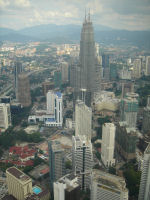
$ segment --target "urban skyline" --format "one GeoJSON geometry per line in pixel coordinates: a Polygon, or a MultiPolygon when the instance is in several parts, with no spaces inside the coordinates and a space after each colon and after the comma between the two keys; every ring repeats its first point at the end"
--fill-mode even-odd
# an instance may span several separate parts
{"type": "MultiPolygon", "coordinates": [[[[12,42],[8,41],[0,42],[0,53],[1,57],[0,68],[0,183],[0,199],[27,200],[80,200],[128,200],[132,199],[149,200],[150,194],[150,183],[149,179],[150,169],[150,114],[149,110],[150,106],[150,50],[139,40],[140,46],[135,39],[135,44],[125,41],[124,46],[122,40],[117,36],[117,43],[110,42],[107,39],[99,43],[95,42],[93,24],[91,16],[92,11],[88,11],[84,16],[79,43],[66,43],[61,35],[61,42],[49,41],[12,42]]],[[[14,4],[18,8],[21,4],[25,9],[30,8],[32,1],[16,0],[14,4]]],[[[5,2],[1,0],[0,5],[10,9],[12,5],[9,0],[5,2]]],[[[69,28],[68,33],[72,36],[69,28]]]]}

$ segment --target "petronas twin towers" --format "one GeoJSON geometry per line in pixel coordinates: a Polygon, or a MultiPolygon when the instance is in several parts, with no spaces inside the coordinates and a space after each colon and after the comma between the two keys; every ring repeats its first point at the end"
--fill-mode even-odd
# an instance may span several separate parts
{"type": "Polygon", "coordinates": [[[77,82],[78,87],[76,87],[77,93],[78,98],[83,98],[84,95],[85,102],[89,107],[91,104],[91,102],[94,92],[98,92],[100,90],[101,70],[101,65],[98,56],[100,56],[96,54],[96,51],[94,37],[94,32],[92,23],[90,17],[90,12],[87,17],[85,15],[85,20],[83,23],[81,34],[80,47],[80,52],[78,69],[77,82]]]}

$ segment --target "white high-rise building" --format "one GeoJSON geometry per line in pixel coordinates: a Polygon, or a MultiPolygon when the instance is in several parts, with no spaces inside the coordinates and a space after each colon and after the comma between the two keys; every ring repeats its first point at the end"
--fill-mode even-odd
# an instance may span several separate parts
{"type": "Polygon", "coordinates": [[[45,123],[47,126],[53,124],[53,122],[56,122],[57,127],[58,126],[62,126],[63,121],[62,116],[62,94],[60,92],[48,91],[47,96],[47,113],[49,116],[48,115],[45,123]]]}
{"type": "Polygon", "coordinates": [[[54,182],[54,200],[64,200],[68,199],[69,200],[69,199],[74,200],[79,200],[80,196],[79,197],[80,192],[79,192],[80,190],[78,182],[78,178],[72,174],[68,174],[58,180],[57,182],[54,182]],[[70,197],[72,198],[69,198],[70,197]]]}
{"type": "Polygon", "coordinates": [[[54,114],[55,104],[55,95],[54,91],[48,91],[47,96],[47,114],[52,114],[53,115],[54,114]]]}
{"type": "Polygon", "coordinates": [[[145,75],[148,76],[150,75],[150,56],[147,56],[146,59],[146,68],[145,75]]]}
{"type": "Polygon", "coordinates": [[[104,164],[104,165],[108,167],[114,165],[115,163],[114,155],[115,139],[115,132],[116,128],[114,124],[112,123],[105,123],[102,128],[102,142],[101,157],[104,164]]]}
{"type": "Polygon", "coordinates": [[[10,125],[11,127],[11,115],[10,108],[10,104],[0,103],[0,131],[5,131],[10,125]]]}
{"type": "Polygon", "coordinates": [[[142,172],[140,186],[139,195],[138,200],[150,200],[150,143],[149,143],[144,153],[144,159],[142,172]]]}
{"type": "Polygon", "coordinates": [[[141,76],[141,68],[142,64],[141,59],[135,59],[133,62],[133,66],[132,77],[136,79],[136,78],[140,78],[141,76]]]}
{"type": "Polygon", "coordinates": [[[73,136],[72,139],[73,143],[72,150],[72,159],[73,171],[75,175],[79,176],[79,181],[82,189],[89,187],[90,183],[90,177],[92,170],[93,164],[93,160],[92,145],[90,140],[87,140],[86,136],[73,136]]]}
{"type": "Polygon", "coordinates": [[[28,117],[28,121],[29,123],[33,123],[44,122],[44,125],[47,126],[62,126],[63,121],[62,112],[62,107],[63,97],[61,92],[55,92],[51,90],[49,90],[47,94],[47,109],[45,110],[39,111],[38,110],[36,115],[32,115],[28,117]]]}
{"type": "Polygon", "coordinates": [[[62,62],[61,65],[61,72],[62,82],[64,83],[68,81],[68,63],[66,62],[62,62]]]}
{"type": "Polygon", "coordinates": [[[121,177],[114,175],[110,174],[100,170],[93,170],[92,174],[91,191],[91,200],[128,200],[128,191],[126,187],[125,179],[122,177],[121,177]]]}
{"type": "Polygon", "coordinates": [[[76,100],[75,111],[75,135],[77,136],[81,136],[86,135],[87,139],[91,140],[91,134],[92,130],[91,126],[92,118],[92,111],[90,107],[89,109],[89,107],[85,105],[85,103],[80,100],[78,100],[77,102],[76,100]]]}

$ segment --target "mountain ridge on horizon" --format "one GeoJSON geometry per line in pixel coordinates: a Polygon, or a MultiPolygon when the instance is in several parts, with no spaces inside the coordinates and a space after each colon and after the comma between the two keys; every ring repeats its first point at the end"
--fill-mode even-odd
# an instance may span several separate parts
{"type": "MultiPolygon", "coordinates": [[[[7,28],[1,28],[0,26],[0,41],[24,42],[35,41],[46,41],[57,42],[61,41],[61,43],[62,43],[64,39],[64,43],[71,42],[78,42],[80,39],[81,29],[82,25],[78,25],[70,24],[66,25],[46,24],[41,24],[43,25],[39,25],[25,28],[19,30],[15,30],[7,28]]],[[[119,44],[124,43],[122,44],[129,43],[130,43],[134,45],[138,44],[140,45],[144,45],[150,49],[150,32],[149,30],[145,31],[135,31],[123,30],[113,29],[109,27],[101,25],[94,25],[95,41],[98,42],[102,42],[108,44],[113,44],[111,43],[119,44]]]]}

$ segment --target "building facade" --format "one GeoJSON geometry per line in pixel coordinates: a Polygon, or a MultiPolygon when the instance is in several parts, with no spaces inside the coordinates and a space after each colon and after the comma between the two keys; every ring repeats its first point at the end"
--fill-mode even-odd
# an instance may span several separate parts
{"type": "Polygon", "coordinates": [[[133,78],[137,79],[141,77],[141,71],[142,63],[141,59],[136,59],[133,61],[133,65],[132,78],[133,78]]]}
{"type": "Polygon", "coordinates": [[[102,140],[101,157],[103,162],[105,166],[109,167],[110,166],[114,165],[115,163],[114,155],[115,139],[115,134],[116,128],[114,124],[112,123],[105,123],[102,128],[102,140]]]}
{"type": "Polygon", "coordinates": [[[121,106],[120,104],[121,114],[121,121],[125,121],[127,122],[127,126],[130,128],[135,128],[136,126],[137,117],[138,107],[138,96],[139,98],[138,94],[134,93],[127,93],[125,98],[121,100],[121,106]]]}
{"type": "Polygon", "coordinates": [[[69,67],[67,62],[62,62],[61,65],[61,73],[62,79],[62,83],[64,83],[68,82],[68,75],[69,67]]]}
{"type": "Polygon", "coordinates": [[[150,96],[148,96],[147,101],[147,105],[144,109],[143,113],[143,117],[142,130],[143,133],[146,134],[150,132],[150,96]]]}
{"type": "Polygon", "coordinates": [[[87,139],[91,140],[92,126],[92,109],[85,105],[85,103],[80,100],[78,100],[76,101],[75,110],[75,135],[77,136],[81,136],[86,135],[87,139]]]}
{"type": "Polygon", "coordinates": [[[146,59],[146,66],[145,75],[148,76],[150,75],[150,56],[147,56],[146,59]]]}
{"type": "Polygon", "coordinates": [[[149,143],[144,153],[144,160],[142,172],[140,185],[139,194],[138,200],[149,200],[150,198],[150,143],[149,143]]]}
{"type": "Polygon", "coordinates": [[[83,190],[87,188],[89,188],[90,184],[90,178],[92,170],[93,164],[93,160],[92,145],[90,140],[87,140],[86,136],[73,136],[72,139],[73,144],[72,149],[72,159],[73,173],[78,176],[79,180],[80,186],[83,190]]]}
{"type": "Polygon", "coordinates": [[[65,175],[65,165],[64,154],[64,150],[62,148],[60,143],[56,141],[49,141],[48,143],[49,159],[50,176],[50,188],[52,194],[53,192],[53,183],[65,175]]]}
{"type": "Polygon", "coordinates": [[[80,198],[80,188],[79,186],[77,177],[76,177],[72,174],[68,174],[58,180],[57,182],[54,182],[54,200],[79,200],[80,198]]]}
{"type": "Polygon", "coordinates": [[[116,131],[116,135],[115,139],[116,143],[115,142],[117,152],[126,160],[131,160],[135,158],[136,156],[136,149],[137,137],[137,133],[135,128],[128,128],[126,122],[120,122],[117,124],[116,131]]]}
{"type": "Polygon", "coordinates": [[[61,71],[57,70],[59,71],[55,71],[54,74],[54,87],[57,88],[61,89],[62,83],[62,76],[61,71]]]}
{"type": "Polygon", "coordinates": [[[8,104],[0,103],[0,132],[3,131],[5,131],[10,125],[11,127],[11,115],[10,108],[10,104],[8,104]]]}
{"type": "Polygon", "coordinates": [[[91,200],[128,200],[128,191],[126,187],[125,179],[122,177],[117,176],[107,173],[103,171],[97,170],[93,170],[92,176],[91,191],[91,200]]]}
{"type": "Polygon", "coordinates": [[[87,18],[85,15],[85,20],[84,20],[81,32],[80,48],[79,61],[78,67],[75,69],[79,71],[79,75],[77,78],[77,83],[79,83],[76,93],[76,99],[79,98],[81,98],[81,94],[80,93],[81,89],[86,89],[86,96],[85,101],[86,105],[91,106],[91,103],[94,92],[96,92],[100,90],[101,72],[101,63],[99,63],[99,59],[97,57],[95,45],[94,36],[94,32],[92,22],[90,18],[90,14],[89,13],[87,18]]]}
{"type": "Polygon", "coordinates": [[[31,104],[31,98],[30,89],[30,85],[28,76],[24,74],[20,74],[18,77],[18,100],[21,104],[23,107],[29,107],[31,104]]]}
{"type": "Polygon", "coordinates": [[[61,127],[63,122],[62,111],[62,104],[63,100],[62,93],[60,92],[55,92],[51,90],[47,92],[47,108],[46,110],[42,110],[40,114],[40,112],[35,115],[29,116],[28,118],[28,122],[30,123],[34,123],[43,122],[45,126],[52,127],[52,126],[61,127]]]}
{"type": "Polygon", "coordinates": [[[14,167],[13,167],[6,169],[6,177],[7,177],[6,179],[8,187],[8,192],[9,194],[14,196],[17,200],[25,200],[29,195],[33,193],[32,190],[32,179],[28,176],[18,169],[14,167]]]}
{"type": "Polygon", "coordinates": [[[23,71],[22,63],[18,61],[17,60],[14,64],[14,85],[16,97],[17,101],[18,99],[18,79],[19,73],[20,75],[23,71]]]}

